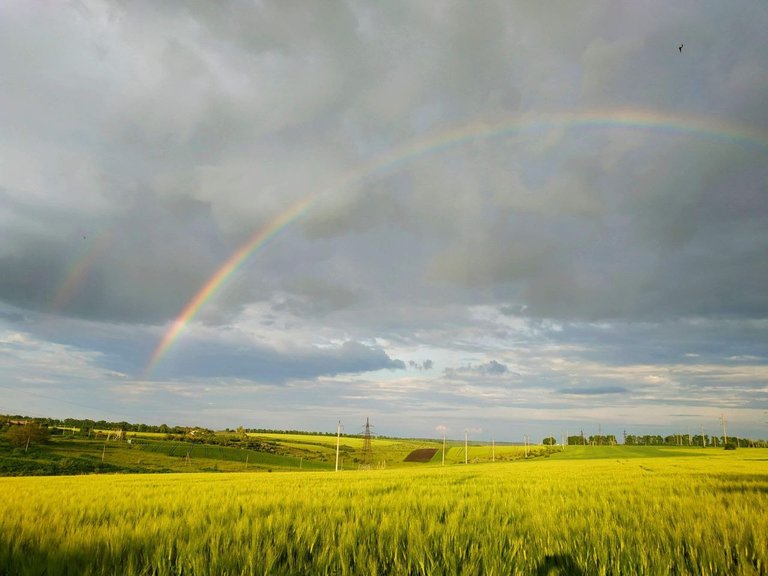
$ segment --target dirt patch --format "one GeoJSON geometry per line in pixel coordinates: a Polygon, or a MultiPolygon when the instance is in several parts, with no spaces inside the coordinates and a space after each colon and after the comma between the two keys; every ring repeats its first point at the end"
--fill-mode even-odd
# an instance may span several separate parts
{"type": "Polygon", "coordinates": [[[439,450],[435,448],[425,448],[423,449],[418,449],[414,450],[405,457],[404,462],[414,462],[425,463],[430,461],[439,450]]]}

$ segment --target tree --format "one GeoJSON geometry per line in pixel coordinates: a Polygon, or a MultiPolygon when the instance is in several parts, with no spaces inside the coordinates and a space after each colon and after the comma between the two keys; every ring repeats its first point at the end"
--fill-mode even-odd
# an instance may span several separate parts
{"type": "Polygon", "coordinates": [[[48,440],[50,434],[48,428],[43,427],[35,422],[28,422],[24,425],[12,425],[7,434],[8,439],[11,444],[18,447],[24,446],[26,452],[30,444],[35,443],[42,443],[48,440]]]}
{"type": "Polygon", "coordinates": [[[616,440],[615,435],[611,434],[607,435],[597,435],[589,437],[589,444],[594,445],[616,445],[616,440]]]}
{"type": "Polygon", "coordinates": [[[557,442],[555,438],[551,436],[547,437],[545,437],[542,442],[543,445],[549,445],[551,446],[556,444],[557,442]]]}

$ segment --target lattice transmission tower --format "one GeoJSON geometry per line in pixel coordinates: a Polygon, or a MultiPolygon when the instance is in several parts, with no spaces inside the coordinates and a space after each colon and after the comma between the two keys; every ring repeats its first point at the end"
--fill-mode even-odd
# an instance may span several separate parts
{"type": "Polygon", "coordinates": [[[361,454],[362,464],[367,467],[371,466],[373,460],[372,443],[371,445],[372,436],[371,427],[368,416],[364,427],[363,442],[362,452],[361,454]]]}

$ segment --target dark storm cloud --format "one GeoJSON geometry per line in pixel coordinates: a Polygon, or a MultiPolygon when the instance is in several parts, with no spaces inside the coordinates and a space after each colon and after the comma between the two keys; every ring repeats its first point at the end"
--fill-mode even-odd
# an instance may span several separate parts
{"type": "MultiPolygon", "coordinates": [[[[20,10],[7,20],[4,52],[14,88],[2,97],[10,130],[4,149],[17,160],[4,185],[14,195],[31,194],[37,223],[63,215],[50,199],[73,197],[69,215],[84,207],[93,218],[64,217],[81,228],[112,226],[120,230],[108,263],[95,263],[69,313],[108,320],[155,322],[171,319],[238,245],[298,198],[376,152],[428,129],[537,108],[537,102],[573,108],[574,96],[558,102],[555,93],[576,94],[586,107],[633,106],[698,114],[745,125],[759,121],[750,103],[768,99],[767,83],[748,83],[746,77],[766,75],[765,45],[744,41],[737,46],[714,33],[720,24],[758,31],[765,12],[747,5],[742,12],[714,9],[709,15],[675,6],[661,19],[651,7],[591,5],[562,24],[568,5],[542,10],[493,4],[477,8],[335,7],[333,12],[274,4],[223,7],[93,3],[85,10],[66,12],[20,10]],[[685,21],[686,54],[664,50],[685,21]],[[25,66],[15,55],[38,45],[39,68],[25,66]],[[25,16],[40,18],[38,31],[19,31],[25,16]],[[418,28],[429,43],[403,32],[418,28]],[[56,159],[57,149],[67,146],[68,159],[56,159]],[[559,42],[540,42],[544,29],[559,42]],[[197,214],[180,207],[198,201],[197,214]],[[293,168],[301,157],[305,176],[293,168]]],[[[356,183],[349,197],[317,207],[301,231],[312,236],[346,235],[332,247],[344,260],[360,252],[371,274],[397,266],[404,271],[379,288],[387,298],[399,298],[424,269],[429,280],[465,287],[464,299],[482,289],[486,299],[514,297],[533,316],[576,319],[673,317],[725,315],[763,316],[767,313],[765,247],[765,151],[644,133],[627,147],[610,131],[566,132],[541,149],[502,138],[409,162],[386,175],[356,183]],[[372,247],[395,230],[403,239],[381,251],[372,247]],[[408,264],[396,251],[408,250],[408,264]]],[[[0,298],[42,310],[45,296],[71,265],[65,234],[26,230],[31,235],[14,253],[1,255],[12,277],[0,284],[0,298]]],[[[269,261],[270,288],[297,292],[317,292],[303,313],[325,314],[344,307],[369,290],[346,264],[334,295],[322,277],[299,281],[287,261],[269,261]]],[[[236,313],[256,292],[246,289],[220,301],[221,313],[236,313]]],[[[441,295],[439,287],[421,284],[408,295],[424,302],[441,295]]]]}
{"type": "Polygon", "coordinates": [[[163,200],[144,194],[135,196],[125,211],[114,217],[56,217],[54,212],[46,218],[49,222],[44,234],[35,234],[33,228],[22,219],[10,228],[16,234],[6,254],[0,255],[0,298],[11,304],[33,310],[107,321],[151,322],[164,320],[177,314],[226,256],[212,221],[209,205],[194,200],[182,198],[163,200]]]}

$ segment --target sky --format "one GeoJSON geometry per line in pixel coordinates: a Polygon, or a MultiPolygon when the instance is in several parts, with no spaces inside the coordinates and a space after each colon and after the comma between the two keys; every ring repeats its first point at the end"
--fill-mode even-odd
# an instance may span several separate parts
{"type": "Polygon", "coordinates": [[[721,414],[731,435],[768,438],[768,85],[768,7],[764,0],[725,2],[695,1],[477,2],[105,1],[36,2],[7,0],[0,10],[0,413],[228,428],[295,429],[360,433],[368,417],[378,435],[513,440],[570,434],[721,433],[721,414]]]}

